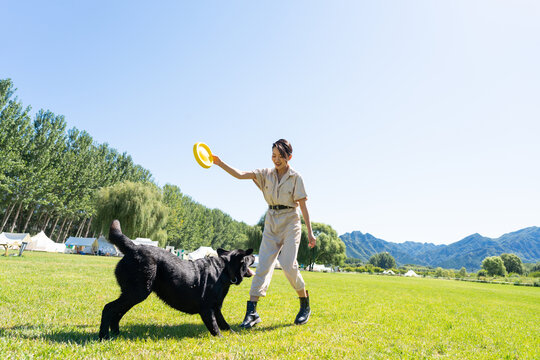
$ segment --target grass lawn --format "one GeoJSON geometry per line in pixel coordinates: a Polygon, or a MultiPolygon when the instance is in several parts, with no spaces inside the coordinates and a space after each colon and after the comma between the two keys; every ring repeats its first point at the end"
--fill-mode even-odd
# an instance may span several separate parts
{"type": "Polygon", "coordinates": [[[223,314],[236,332],[225,332],[223,338],[214,338],[209,334],[198,315],[183,314],[166,306],[154,295],[128,312],[121,322],[120,336],[112,341],[97,342],[97,334],[103,305],[117,298],[119,291],[113,273],[118,258],[24,252],[24,257],[0,257],[0,358],[96,359],[203,358],[234,359],[301,359],[318,358],[341,359],[540,359],[540,288],[475,283],[445,280],[352,274],[303,273],[311,296],[312,315],[309,323],[303,326],[292,325],[299,306],[296,295],[280,271],[276,271],[267,298],[261,300],[257,310],[264,321],[251,331],[243,331],[238,327],[243,318],[251,279],[246,280],[239,286],[232,286],[225,301],[223,314]]]}

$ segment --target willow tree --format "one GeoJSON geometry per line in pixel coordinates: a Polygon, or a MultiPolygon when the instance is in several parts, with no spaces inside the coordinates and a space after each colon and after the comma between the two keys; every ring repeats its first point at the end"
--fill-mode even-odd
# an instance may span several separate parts
{"type": "Polygon", "coordinates": [[[346,248],[344,243],[338,236],[336,231],[328,224],[312,222],[312,230],[317,239],[316,246],[313,248],[309,248],[308,243],[307,229],[302,218],[302,235],[297,258],[299,262],[312,268],[315,263],[330,265],[341,266],[344,264],[346,257],[346,248]]]}
{"type": "Polygon", "coordinates": [[[109,227],[113,219],[118,219],[121,223],[122,230],[124,234],[133,239],[137,237],[149,238],[155,241],[157,240],[161,246],[164,246],[167,239],[166,227],[167,223],[167,208],[162,202],[162,194],[160,189],[156,185],[149,183],[137,183],[126,181],[109,187],[105,187],[99,190],[96,197],[96,213],[93,225],[97,231],[108,235],[109,227]]]}

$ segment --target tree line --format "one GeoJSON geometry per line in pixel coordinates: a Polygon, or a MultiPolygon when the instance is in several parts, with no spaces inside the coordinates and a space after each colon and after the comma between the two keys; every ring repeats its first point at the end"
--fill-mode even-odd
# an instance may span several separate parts
{"type": "MultiPolygon", "coordinates": [[[[131,238],[144,237],[159,241],[160,246],[171,245],[179,249],[194,250],[201,246],[221,247],[227,249],[252,247],[258,252],[264,227],[264,216],[259,224],[252,226],[236,221],[221,210],[207,208],[181,192],[179,186],[168,184],[161,188],[154,183],[150,171],[134,163],[131,157],[112,148],[106,143],[98,144],[87,132],[73,128],[66,131],[67,125],[64,117],[47,110],[39,110],[32,120],[30,114],[30,106],[25,107],[14,95],[16,91],[10,79],[0,80],[0,231],[36,233],[42,230],[55,242],[65,242],[68,236],[85,237],[96,237],[100,234],[107,234],[112,218],[118,218],[121,222],[124,233],[131,238]]],[[[308,265],[316,262],[325,264],[342,265],[345,258],[345,246],[331,226],[320,223],[313,223],[313,231],[318,238],[317,247],[313,249],[308,248],[307,230],[303,222],[298,262],[308,265]]]]}
{"type": "Polygon", "coordinates": [[[73,128],[66,131],[67,124],[64,117],[47,110],[39,110],[32,120],[30,116],[30,106],[25,107],[14,95],[15,91],[11,79],[0,80],[0,231],[13,232],[32,232],[43,230],[54,240],[61,243],[70,235],[87,237],[92,234],[92,219],[95,215],[94,194],[97,189],[123,181],[147,182],[151,180],[151,173],[139,165],[135,165],[130,155],[121,153],[105,144],[97,144],[87,132],[73,128]]]}

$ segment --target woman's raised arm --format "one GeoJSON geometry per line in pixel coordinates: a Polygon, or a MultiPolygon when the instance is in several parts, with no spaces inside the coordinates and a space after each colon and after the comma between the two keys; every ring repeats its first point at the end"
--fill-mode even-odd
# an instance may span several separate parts
{"type": "Polygon", "coordinates": [[[249,172],[245,171],[241,171],[231,167],[224,162],[216,155],[212,155],[214,164],[220,167],[232,176],[238,179],[250,179],[255,180],[256,178],[254,172],[250,171],[249,172]]]}

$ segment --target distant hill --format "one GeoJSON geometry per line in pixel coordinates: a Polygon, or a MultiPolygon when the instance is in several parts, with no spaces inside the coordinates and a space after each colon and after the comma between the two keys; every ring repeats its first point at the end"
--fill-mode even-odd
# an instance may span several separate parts
{"type": "Polygon", "coordinates": [[[363,261],[367,261],[374,254],[385,251],[391,254],[399,265],[412,264],[459,269],[464,266],[468,271],[475,271],[480,269],[482,261],[485,257],[499,255],[503,253],[513,253],[520,257],[523,262],[540,262],[540,227],[529,227],[502,236],[496,239],[488,238],[476,233],[449,245],[437,245],[430,243],[407,242],[403,243],[394,243],[379,239],[368,233],[364,234],[360,231],[356,231],[339,236],[346,245],[346,253],[348,257],[357,258],[363,261]]]}

